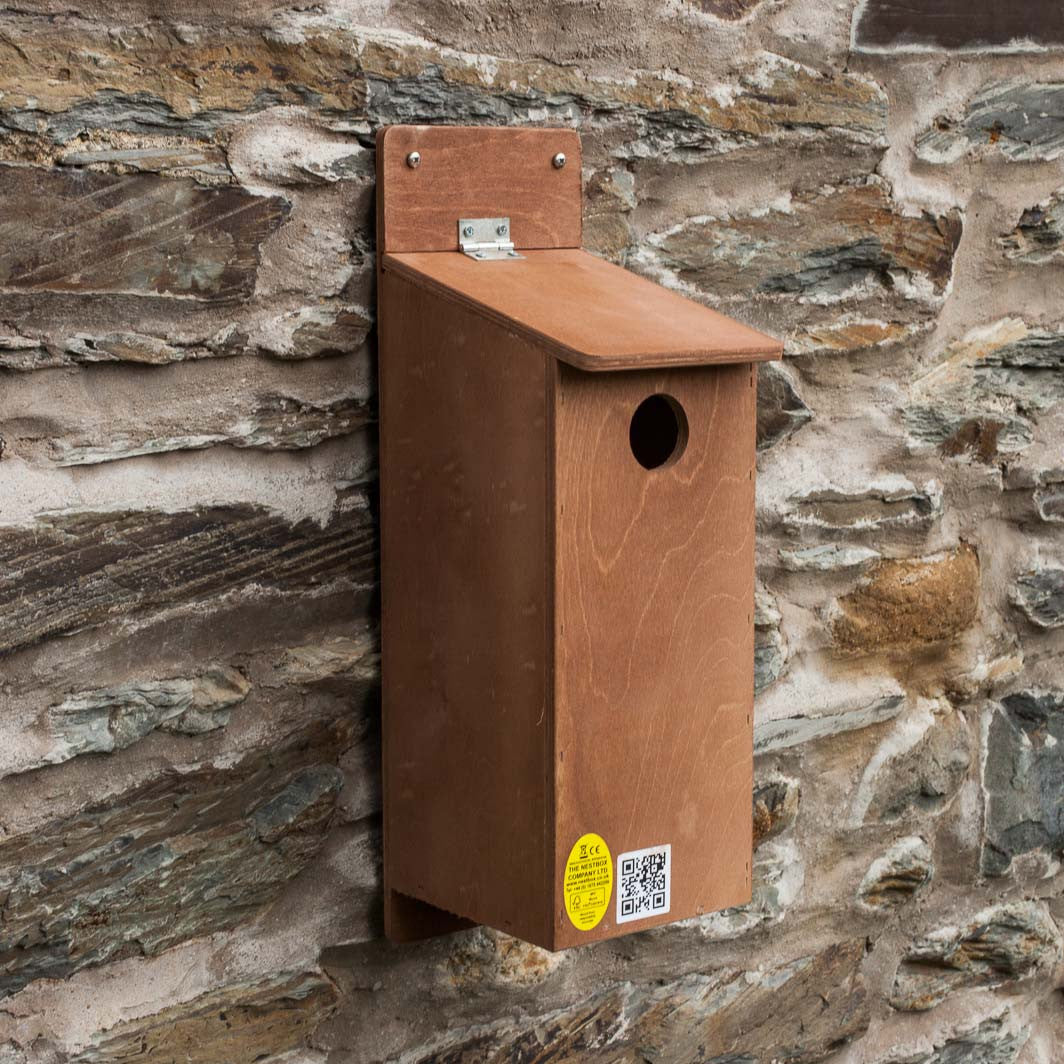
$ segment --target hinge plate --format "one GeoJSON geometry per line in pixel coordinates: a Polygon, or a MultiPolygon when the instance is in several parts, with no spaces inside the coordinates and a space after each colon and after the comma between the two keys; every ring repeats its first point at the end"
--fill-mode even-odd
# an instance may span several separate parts
{"type": "Polygon", "coordinates": [[[510,219],[506,217],[500,218],[464,218],[458,220],[458,238],[461,251],[468,256],[478,260],[523,259],[524,257],[515,251],[511,238],[510,219]]]}

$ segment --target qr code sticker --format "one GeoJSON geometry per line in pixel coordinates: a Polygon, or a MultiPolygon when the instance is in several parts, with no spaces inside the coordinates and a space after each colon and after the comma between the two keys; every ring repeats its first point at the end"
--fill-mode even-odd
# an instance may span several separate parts
{"type": "Polygon", "coordinates": [[[618,924],[666,914],[670,911],[671,861],[671,845],[663,845],[620,854],[617,859],[616,920],[618,924]]]}

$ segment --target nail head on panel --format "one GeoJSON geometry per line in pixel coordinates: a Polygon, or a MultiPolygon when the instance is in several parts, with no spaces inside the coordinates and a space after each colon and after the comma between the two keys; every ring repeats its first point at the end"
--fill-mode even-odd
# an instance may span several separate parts
{"type": "Polygon", "coordinates": [[[407,155],[406,160],[407,166],[413,169],[418,168],[421,162],[421,154],[417,151],[412,151],[407,155]]]}
{"type": "Polygon", "coordinates": [[[564,167],[566,163],[566,155],[562,152],[558,152],[553,156],[552,163],[555,169],[560,169],[564,167]]]}

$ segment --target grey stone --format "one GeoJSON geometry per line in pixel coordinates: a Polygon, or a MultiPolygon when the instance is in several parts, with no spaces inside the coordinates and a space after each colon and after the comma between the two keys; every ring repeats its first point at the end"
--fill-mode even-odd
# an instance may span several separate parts
{"type": "Polygon", "coordinates": [[[867,568],[872,563],[881,559],[881,554],[872,548],[842,544],[825,544],[812,547],[796,549],[780,549],[779,556],[781,568],[793,572],[833,572],[867,568]]]}
{"type": "Polygon", "coordinates": [[[1034,493],[1033,498],[1039,515],[1042,520],[1051,523],[1064,523],[1064,483],[1053,487],[1038,490],[1034,493]]]}
{"type": "Polygon", "coordinates": [[[730,908],[691,920],[688,925],[697,927],[702,938],[713,941],[732,940],[759,928],[776,924],[783,920],[787,911],[800,895],[805,883],[805,864],[799,847],[791,841],[762,843],[753,858],[751,901],[744,905],[730,908]]]}
{"type": "Polygon", "coordinates": [[[916,153],[919,158],[929,163],[953,163],[968,154],[976,155],[998,153],[1011,162],[1052,161],[1064,154],[1064,83],[1036,83],[1014,80],[989,84],[979,91],[968,103],[961,118],[939,117],[932,128],[916,138],[916,153]]]}
{"type": "Polygon", "coordinates": [[[1009,1032],[1004,1017],[990,1017],[973,1029],[961,1031],[938,1043],[929,1051],[900,1055],[891,1055],[877,1064],[1013,1064],[1029,1039],[1030,1027],[1022,1027],[1014,1031],[1009,1032]]]}
{"type": "Polygon", "coordinates": [[[1006,695],[989,712],[986,753],[983,769],[983,789],[985,797],[985,835],[982,853],[982,871],[988,875],[1005,875],[1016,856],[1040,849],[1053,859],[1064,855],[1064,736],[1064,690],[1037,691],[1029,690],[1006,695]]]}
{"type": "Polygon", "coordinates": [[[942,500],[940,487],[933,482],[922,488],[900,479],[897,483],[855,491],[845,491],[831,488],[813,489],[791,498],[792,507],[786,518],[787,526],[797,529],[812,527],[833,530],[875,529],[896,526],[928,526],[941,515],[942,500]]]}
{"type": "Polygon", "coordinates": [[[760,590],[755,594],[755,652],[754,671],[755,693],[759,693],[777,681],[782,674],[786,664],[786,647],[780,628],[781,616],[775,604],[774,598],[766,591],[760,590]]]}
{"type": "Polygon", "coordinates": [[[863,781],[861,798],[864,808],[857,810],[860,822],[892,822],[913,814],[922,815],[938,813],[955,795],[967,777],[973,754],[972,736],[963,718],[956,710],[933,714],[912,742],[900,735],[896,750],[889,746],[884,757],[877,760],[875,770],[863,781]]]}
{"type": "Polygon", "coordinates": [[[223,982],[208,992],[148,1015],[126,1020],[94,1035],[90,1044],[70,1059],[70,1064],[120,1064],[138,1056],[160,1061],[180,1061],[184,1064],[251,1064],[258,1061],[281,1059],[281,1055],[304,1048],[317,1026],[335,1011],[340,995],[334,983],[320,971],[278,973],[256,979],[223,982]]]}
{"type": "Polygon", "coordinates": [[[353,740],[355,723],[343,720],[316,724],[226,768],[207,766],[184,772],[169,769],[150,780],[59,820],[46,821],[31,832],[0,838],[0,998],[13,994],[37,978],[61,978],[87,967],[131,955],[153,956],[183,940],[232,928],[277,897],[283,886],[317,854],[331,822],[342,780],[336,761],[353,740]]]}
{"type": "Polygon", "coordinates": [[[472,1029],[449,1032],[430,1044],[413,1047],[399,1058],[406,1064],[512,1064],[517,1061],[547,1060],[600,1062],[635,1061],[702,1061],[706,1064],[759,1064],[782,1059],[794,1064],[822,1062],[867,1029],[870,1017],[861,967],[866,947],[863,939],[837,943],[821,951],[771,968],[708,971],[663,981],[618,983],[552,1011],[522,1015],[519,1025],[508,1019],[472,1029]]]}
{"type": "Polygon", "coordinates": [[[762,363],[758,368],[757,411],[757,450],[768,450],[792,436],[813,418],[813,414],[799,394],[792,373],[783,367],[770,363],[762,363]]]}
{"type": "Polygon", "coordinates": [[[1034,976],[1059,960],[1063,946],[1059,930],[1044,905],[1034,902],[1014,902],[994,906],[977,913],[970,921],[959,927],[942,927],[916,940],[903,956],[896,973],[891,993],[891,1005],[905,1011],[922,1011],[932,1008],[958,989],[978,987],[992,988],[1034,976]]]}
{"type": "Polygon", "coordinates": [[[371,422],[372,416],[366,396],[358,394],[319,401],[284,395],[268,394],[257,397],[246,411],[214,410],[200,400],[191,410],[171,412],[174,422],[168,431],[145,417],[130,425],[117,419],[93,432],[60,436],[58,426],[50,445],[50,458],[59,466],[92,465],[146,455],[201,449],[221,445],[277,451],[298,450],[358,431],[371,422]]]}
{"type": "Polygon", "coordinates": [[[46,763],[59,763],[85,753],[107,753],[130,746],[157,728],[177,734],[198,735],[224,726],[228,723],[231,709],[246,697],[251,685],[239,671],[225,666],[216,666],[194,677],[133,681],[112,687],[75,693],[49,709],[49,725],[54,739],[52,747],[42,760],[46,763]]]}
{"type": "Polygon", "coordinates": [[[270,324],[267,334],[258,340],[259,353],[285,361],[300,361],[306,359],[347,354],[360,350],[365,341],[372,324],[370,312],[356,305],[308,307],[288,313],[270,324]]]}
{"type": "Polygon", "coordinates": [[[755,754],[761,754],[784,749],[851,731],[865,728],[891,720],[901,712],[905,702],[904,695],[891,695],[843,712],[798,716],[759,722],[755,721],[754,736],[755,754]]]}
{"type": "Polygon", "coordinates": [[[1064,401],[1064,330],[1031,329],[1021,338],[988,351],[973,367],[973,386],[976,397],[983,402],[1005,398],[1011,400],[1022,413],[1038,413],[1064,401]]]}
{"type": "Polygon", "coordinates": [[[874,861],[863,878],[857,893],[859,901],[865,906],[874,910],[888,910],[906,903],[927,888],[934,874],[934,865],[931,850],[924,838],[914,836],[901,839],[890,847],[885,854],[874,861]]]}
{"type": "Polygon", "coordinates": [[[1064,627],[1064,568],[1048,566],[1023,573],[1015,582],[1011,596],[1012,604],[1021,611],[1031,623],[1041,628],[1050,629],[1064,627]]]}
{"type": "Polygon", "coordinates": [[[1024,210],[1015,228],[999,240],[1008,258],[1034,264],[1042,264],[1064,255],[1064,189],[1060,189],[1044,203],[1024,210]]]}
{"type": "Polygon", "coordinates": [[[914,449],[935,448],[952,457],[970,452],[987,462],[1001,455],[1014,455],[1029,447],[1033,440],[1033,426],[1025,419],[995,410],[952,410],[937,404],[914,404],[904,410],[904,423],[914,449]]]}
{"type": "Polygon", "coordinates": [[[173,512],[133,511],[106,513],[70,513],[40,519],[30,528],[0,527],[0,654],[120,619],[125,623],[184,606],[202,604],[239,590],[248,597],[285,591],[315,593],[332,583],[355,589],[376,579],[376,535],[369,512],[359,504],[341,508],[324,527],[309,519],[293,523],[264,507],[211,507],[173,512]]]}
{"type": "Polygon", "coordinates": [[[59,341],[18,337],[0,337],[0,369],[24,371],[101,363],[127,363],[139,365],[160,365],[205,358],[233,356],[239,352],[241,346],[238,332],[232,325],[210,337],[189,341],[162,338],[148,334],[126,331],[96,335],[78,334],[59,341]]]}
{"type": "Polygon", "coordinates": [[[132,171],[165,173],[173,176],[189,175],[228,179],[230,175],[224,152],[213,146],[192,144],[175,146],[167,144],[149,147],[121,148],[97,148],[69,151],[60,155],[57,161],[60,165],[132,171]]]}

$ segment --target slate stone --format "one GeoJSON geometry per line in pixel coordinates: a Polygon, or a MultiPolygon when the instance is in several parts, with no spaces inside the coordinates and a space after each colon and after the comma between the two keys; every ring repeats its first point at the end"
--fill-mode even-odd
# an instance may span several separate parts
{"type": "Polygon", "coordinates": [[[786,749],[852,731],[867,728],[893,719],[901,713],[905,703],[903,695],[888,695],[841,711],[822,713],[806,711],[795,715],[754,723],[754,753],[761,754],[786,749]]]}
{"type": "Polygon", "coordinates": [[[954,711],[934,715],[927,723],[926,729],[913,741],[885,759],[868,781],[869,791],[865,808],[860,810],[862,822],[893,822],[907,816],[937,814],[954,796],[967,778],[973,755],[972,736],[962,716],[954,711]]]}
{"type": "Polygon", "coordinates": [[[934,874],[934,865],[931,850],[926,841],[917,835],[900,840],[889,848],[885,854],[874,861],[863,878],[857,893],[859,901],[868,908],[881,911],[890,910],[911,900],[928,886],[934,874]]]}
{"type": "Polygon", "coordinates": [[[41,519],[29,528],[0,527],[0,655],[53,637],[184,606],[201,604],[238,589],[253,594],[312,591],[332,582],[366,586],[376,580],[376,530],[365,507],[345,507],[323,527],[310,519],[292,523],[262,506],[239,505],[170,512],[72,513],[41,519]]]}
{"type": "Polygon", "coordinates": [[[208,358],[238,355],[240,348],[234,327],[227,327],[210,337],[188,342],[130,331],[96,334],[80,333],[58,341],[20,337],[0,337],[0,370],[27,371],[104,363],[125,363],[143,366],[154,366],[208,358]]]}
{"type": "Polygon", "coordinates": [[[234,188],[205,189],[190,181],[143,175],[120,176],[81,170],[47,170],[29,167],[0,166],[0,286],[10,290],[97,293],[131,293],[179,296],[212,301],[231,301],[246,297],[253,291],[261,244],[282,223],[288,208],[280,198],[256,196],[234,188]]]}
{"type": "Polygon", "coordinates": [[[916,155],[923,161],[935,164],[955,163],[966,156],[999,155],[1011,162],[1053,161],[1064,154],[1064,83],[1038,83],[1016,80],[991,83],[979,91],[968,103],[959,118],[940,116],[932,127],[916,137],[916,155]]]}
{"type": "Polygon", "coordinates": [[[175,403],[159,418],[148,417],[143,410],[132,420],[117,416],[89,431],[58,421],[53,425],[47,451],[50,460],[60,466],[93,465],[146,455],[202,449],[221,445],[270,451],[290,451],[312,447],[324,441],[350,435],[372,423],[374,417],[366,397],[358,394],[319,400],[269,393],[256,396],[245,405],[229,403],[219,410],[197,395],[187,408],[175,403]]]}
{"type": "Polygon", "coordinates": [[[952,274],[953,258],[961,236],[962,222],[959,213],[906,215],[893,200],[889,186],[877,179],[795,192],[783,206],[723,217],[697,217],[650,239],[660,263],[688,283],[716,297],[750,299],[752,293],[784,300],[802,300],[807,318],[812,300],[830,301],[854,290],[862,300],[870,289],[899,306],[907,302],[895,278],[905,278],[912,289],[926,288],[931,296],[942,296],[952,274]]]}
{"type": "Polygon", "coordinates": [[[999,240],[1009,259],[1030,263],[1041,264],[1064,255],[1064,187],[1042,204],[1024,210],[1015,228],[999,240]]]}
{"type": "Polygon", "coordinates": [[[238,670],[225,666],[216,666],[192,677],[132,681],[111,687],[77,692],[49,708],[48,718],[53,744],[41,763],[56,764],[86,753],[107,753],[128,747],[156,729],[178,734],[197,735],[223,727],[228,723],[231,709],[243,701],[252,686],[238,670]]]}
{"type": "Polygon", "coordinates": [[[462,56],[420,42],[420,48],[382,38],[366,40],[360,60],[367,87],[367,111],[379,123],[424,123],[444,114],[455,123],[511,125],[548,122],[579,123],[605,135],[612,159],[654,158],[686,163],[755,144],[783,140],[837,140],[867,144],[880,144],[886,130],[886,96],[870,78],[823,73],[767,52],[759,55],[759,72],[718,88],[684,83],[651,70],[629,70],[625,79],[592,78],[577,67],[493,59],[490,78],[485,76],[484,56],[462,56]]]}
{"type": "Polygon", "coordinates": [[[895,1008],[905,1011],[923,1011],[934,1007],[956,990],[978,987],[991,988],[1033,977],[1060,959],[1063,944],[1060,932],[1045,906],[1040,903],[1023,901],[997,905],[980,912],[961,927],[942,927],[916,940],[903,956],[896,973],[890,999],[895,1008]]]}
{"type": "Polygon", "coordinates": [[[758,590],[755,596],[754,685],[756,694],[766,689],[782,676],[786,663],[786,647],[780,628],[782,619],[772,595],[764,590],[758,590]]]}
{"type": "Polygon", "coordinates": [[[342,780],[335,761],[354,740],[353,721],[323,722],[222,769],[209,765],[183,772],[168,768],[157,777],[64,818],[45,822],[29,833],[6,835],[0,842],[0,998],[13,994],[37,978],[61,978],[87,967],[132,955],[153,956],[182,941],[232,928],[272,901],[318,852],[331,822],[342,780]]]}
{"type": "Polygon", "coordinates": [[[1007,695],[990,711],[983,776],[983,790],[985,797],[985,831],[981,863],[983,874],[995,876],[1007,873],[1015,856],[1042,850],[1052,859],[1064,855],[1064,690],[1028,691],[1007,695]]]}
{"type": "Polygon", "coordinates": [[[761,363],[758,368],[757,399],[757,447],[759,451],[770,449],[793,435],[813,418],[813,414],[800,395],[791,372],[772,363],[761,363]]]}
{"type": "Polygon", "coordinates": [[[1064,628],[1064,568],[1047,566],[1026,572],[1017,578],[1012,591],[1011,600],[1014,606],[1022,612],[1033,625],[1046,629],[1064,628]]]}
{"type": "Polygon", "coordinates": [[[807,548],[791,549],[782,548],[778,551],[781,568],[793,572],[836,572],[868,568],[872,563],[881,559],[881,554],[872,548],[842,544],[824,544],[807,548]]]}
{"type": "Polygon", "coordinates": [[[867,994],[860,968],[865,952],[864,939],[841,942],[788,963],[767,969],[710,971],[665,981],[623,983],[581,998],[578,1003],[549,1012],[523,1016],[516,1028],[512,1021],[447,1034],[436,1043],[413,1050],[402,1058],[413,1064],[499,1064],[537,1060],[612,1062],[620,1060],[701,1061],[705,1064],[747,1064],[785,1059],[790,1064],[812,1064],[824,1060],[868,1029],[870,1017],[867,994]]]}
{"type": "Polygon", "coordinates": [[[968,0],[867,0],[858,9],[854,29],[854,43],[858,50],[957,49],[987,51],[1023,51],[1035,47],[1064,46],[1064,11],[1056,0],[1025,0],[1020,4],[972,3],[968,0]]]}
{"type": "Polygon", "coordinates": [[[156,1061],[180,1061],[185,1064],[249,1064],[305,1048],[316,1027],[334,1012],[339,1002],[339,991],[329,978],[319,971],[276,974],[253,980],[223,983],[213,990],[155,1013],[122,1022],[94,1036],[91,1043],[70,1059],[70,1064],[121,1064],[140,1056],[156,1061]]]}
{"type": "Polygon", "coordinates": [[[929,526],[941,515],[942,503],[940,489],[932,483],[922,489],[901,478],[879,487],[873,486],[863,490],[848,491],[832,488],[815,488],[791,497],[791,507],[785,518],[787,525],[796,530],[812,527],[833,531],[878,529],[894,526],[929,526]]]}
{"type": "Polygon", "coordinates": [[[755,848],[764,842],[776,837],[793,825],[796,821],[801,799],[801,787],[799,781],[785,776],[773,776],[763,781],[756,782],[753,794],[753,843],[755,848]]]}

